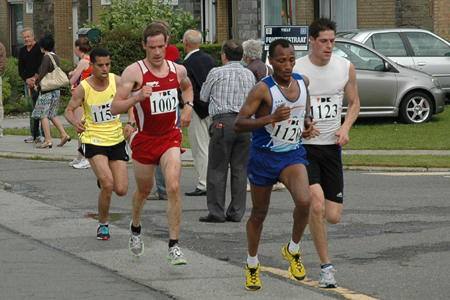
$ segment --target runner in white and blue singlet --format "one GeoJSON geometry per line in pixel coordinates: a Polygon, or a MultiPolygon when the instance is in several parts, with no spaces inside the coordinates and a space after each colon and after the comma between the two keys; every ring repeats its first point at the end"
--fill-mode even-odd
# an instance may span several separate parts
{"type": "Polygon", "coordinates": [[[279,181],[284,184],[292,196],[295,206],[293,215],[294,221],[291,241],[282,250],[283,257],[290,262],[289,273],[294,280],[303,280],[306,273],[300,257],[299,243],[308,222],[310,203],[309,186],[306,168],[306,152],[301,143],[302,136],[313,137],[317,135],[311,116],[306,114],[310,109],[310,100],[308,90],[309,78],[292,73],[295,62],[294,47],[290,42],[283,39],[273,41],[269,47],[269,61],[273,67],[274,73],[260,81],[251,91],[235,122],[234,129],[238,133],[251,131],[253,135],[250,156],[247,169],[251,190],[253,208],[247,225],[248,252],[245,289],[254,291],[262,289],[259,276],[260,264],[257,255],[263,224],[268,212],[273,184],[279,181]]]}

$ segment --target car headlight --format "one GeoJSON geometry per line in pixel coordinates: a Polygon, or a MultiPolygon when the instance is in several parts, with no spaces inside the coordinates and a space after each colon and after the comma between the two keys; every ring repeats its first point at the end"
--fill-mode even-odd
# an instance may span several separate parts
{"type": "Polygon", "coordinates": [[[442,88],[441,84],[439,80],[433,76],[431,76],[431,80],[437,88],[442,88]]]}

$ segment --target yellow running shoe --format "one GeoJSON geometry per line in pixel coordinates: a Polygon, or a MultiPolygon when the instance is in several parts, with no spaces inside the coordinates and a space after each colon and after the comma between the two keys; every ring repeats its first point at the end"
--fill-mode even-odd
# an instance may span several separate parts
{"type": "Polygon", "coordinates": [[[260,274],[260,263],[258,263],[258,266],[254,267],[249,267],[247,264],[246,271],[246,283],[245,288],[250,291],[257,291],[261,290],[261,286],[260,277],[259,272],[260,274]]]}
{"type": "Polygon", "coordinates": [[[289,249],[289,241],[286,246],[282,248],[282,253],[285,259],[290,262],[289,273],[294,280],[298,280],[299,281],[304,279],[306,275],[306,272],[301,259],[301,252],[290,253],[288,249],[289,249]]]}

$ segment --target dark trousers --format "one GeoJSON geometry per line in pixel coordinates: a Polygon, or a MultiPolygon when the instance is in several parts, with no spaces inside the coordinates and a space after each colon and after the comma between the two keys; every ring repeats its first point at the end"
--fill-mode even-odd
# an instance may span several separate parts
{"type": "Polygon", "coordinates": [[[250,152],[251,138],[251,133],[246,133],[236,134],[233,128],[237,114],[222,114],[214,117],[209,130],[210,136],[207,177],[207,205],[210,213],[218,220],[225,220],[225,216],[237,221],[242,219],[245,212],[246,206],[247,164],[250,152]],[[229,165],[231,173],[231,201],[225,214],[226,189],[228,172],[229,165]]]}

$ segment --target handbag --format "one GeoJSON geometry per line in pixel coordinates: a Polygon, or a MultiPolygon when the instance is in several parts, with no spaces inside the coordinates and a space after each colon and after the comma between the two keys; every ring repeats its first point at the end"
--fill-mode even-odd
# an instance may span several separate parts
{"type": "Polygon", "coordinates": [[[53,71],[46,74],[40,81],[40,85],[41,91],[45,92],[48,91],[57,89],[61,87],[69,84],[69,80],[67,76],[64,71],[61,70],[56,64],[52,55],[48,54],[52,62],[54,69],[53,71]]]}

